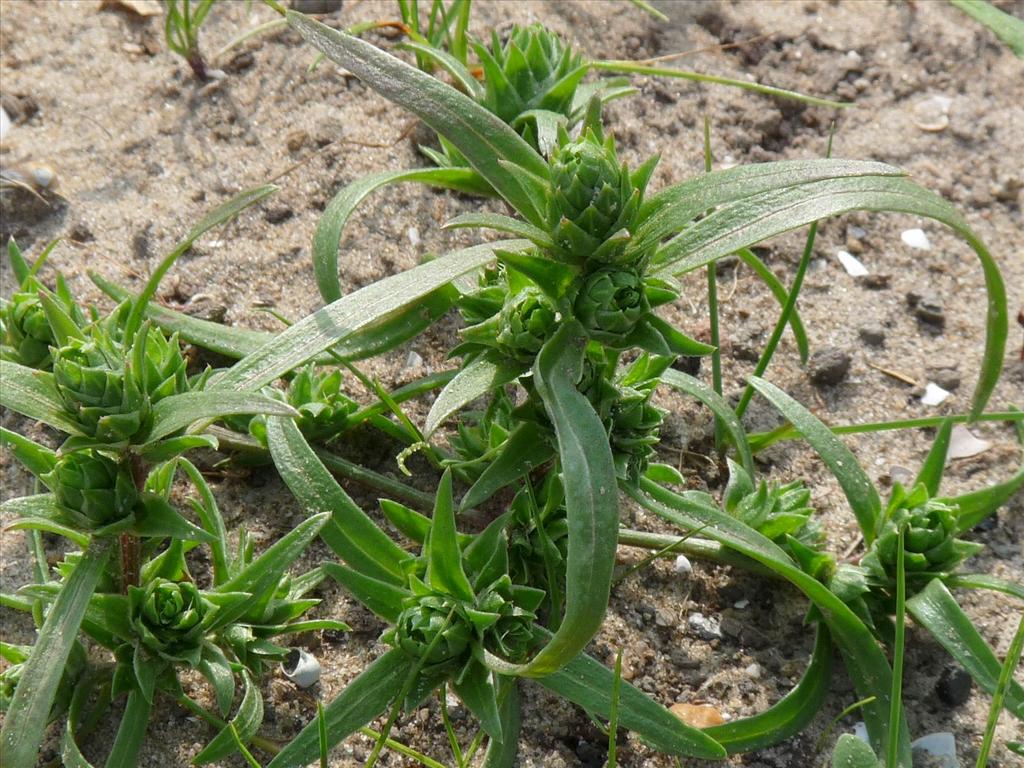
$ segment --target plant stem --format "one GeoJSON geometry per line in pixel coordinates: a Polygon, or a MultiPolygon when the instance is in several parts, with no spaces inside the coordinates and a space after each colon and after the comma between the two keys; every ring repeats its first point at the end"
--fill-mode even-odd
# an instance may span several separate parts
{"type": "Polygon", "coordinates": [[[715,542],[698,538],[691,538],[681,541],[679,535],[667,535],[620,528],[618,536],[619,545],[641,548],[656,551],[664,551],[665,558],[679,553],[705,560],[738,567],[756,574],[777,579],[778,575],[753,560],[715,542]]]}
{"type": "MultiPolygon", "coordinates": [[[[227,722],[209,712],[185,694],[179,693],[174,695],[168,694],[177,703],[214,727],[220,729],[227,727],[227,722]]],[[[251,738],[250,743],[259,749],[274,756],[281,751],[281,746],[270,740],[256,735],[251,738]]]]}
{"type": "MultiPolygon", "coordinates": [[[[714,350],[711,355],[712,371],[712,386],[716,394],[722,395],[722,372],[720,342],[719,315],[717,284],[717,262],[712,262],[707,265],[707,288],[709,313],[710,343],[714,350]]],[[[711,172],[713,159],[711,151],[710,134],[710,120],[705,114],[703,134],[705,169],[706,174],[711,172]]],[[[715,419],[714,442],[720,461],[724,446],[725,428],[721,419],[716,414],[715,419]]]]}

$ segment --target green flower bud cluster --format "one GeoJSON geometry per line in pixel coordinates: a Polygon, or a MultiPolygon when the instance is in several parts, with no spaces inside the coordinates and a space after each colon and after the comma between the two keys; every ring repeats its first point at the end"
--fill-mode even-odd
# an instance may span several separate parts
{"type": "Polygon", "coordinates": [[[184,661],[194,666],[199,665],[205,631],[215,610],[214,606],[203,596],[195,585],[189,582],[176,582],[161,578],[156,578],[143,587],[129,587],[128,594],[131,625],[141,646],[159,657],[171,661],[184,661]]]}
{"type": "Polygon", "coordinates": [[[558,318],[557,308],[538,288],[527,287],[514,295],[508,295],[499,313],[476,325],[464,330],[463,334],[466,346],[495,348],[503,356],[527,364],[531,363],[549,336],[554,332],[558,318]]]}
{"type": "Polygon", "coordinates": [[[636,176],[631,176],[626,166],[618,162],[612,137],[602,138],[598,115],[594,120],[588,119],[580,138],[572,142],[562,130],[558,147],[551,157],[551,192],[548,204],[548,222],[558,255],[563,260],[577,264],[621,264],[626,256],[626,246],[635,230],[644,187],[652,165],[636,176]]]}
{"type": "Polygon", "coordinates": [[[65,514],[71,517],[77,528],[91,530],[122,520],[132,513],[138,500],[138,494],[130,472],[124,466],[93,450],[79,450],[61,457],[52,471],[41,476],[41,480],[52,489],[65,514]]]}
{"type": "MultiPolygon", "coordinates": [[[[339,369],[325,374],[318,372],[314,366],[308,366],[293,377],[285,392],[270,388],[265,389],[266,394],[285,401],[301,414],[295,422],[307,440],[325,442],[337,437],[348,427],[349,418],[358,408],[358,404],[344,393],[342,386],[343,376],[339,369]]],[[[248,430],[258,440],[266,446],[266,419],[261,415],[249,420],[248,430]]]]}
{"type": "Polygon", "coordinates": [[[576,317],[584,326],[591,337],[608,345],[617,346],[622,344],[623,340],[651,310],[643,280],[638,271],[627,269],[605,268],[592,273],[585,281],[576,299],[574,307],[576,317]]]}
{"type": "Polygon", "coordinates": [[[629,387],[620,387],[618,397],[611,410],[609,437],[618,478],[636,484],[647,468],[659,439],[659,431],[665,412],[650,403],[653,388],[637,389],[629,387]]]}
{"type": "Polygon", "coordinates": [[[545,110],[569,117],[572,109],[576,86],[585,74],[582,57],[571,50],[559,37],[538,23],[527,27],[514,27],[503,46],[495,31],[489,48],[479,44],[474,47],[484,68],[485,95],[482,105],[507,123],[512,124],[517,117],[530,110],[545,110]]]}
{"type": "Polygon", "coordinates": [[[48,369],[52,362],[49,348],[57,343],[50,325],[37,294],[33,292],[19,292],[12,295],[11,300],[3,302],[2,317],[2,358],[30,367],[42,370],[48,369]]]}
{"type": "Polygon", "coordinates": [[[109,443],[129,441],[145,424],[153,404],[166,397],[187,391],[186,363],[175,336],[168,339],[157,329],[146,326],[140,331],[132,349],[126,349],[111,337],[109,328],[93,326],[87,339],[72,339],[54,351],[54,379],[56,387],[68,413],[87,436],[109,443]]]}
{"type": "Polygon", "coordinates": [[[862,560],[861,565],[868,570],[870,580],[874,585],[892,588],[896,582],[900,529],[904,530],[904,561],[908,592],[913,593],[928,583],[935,575],[952,573],[961,562],[981,549],[981,545],[957,539],[957,508],[930,498],[925,486],[919,485],[909,492],[897,484],[894,489],[883,528],[862,560]]]}
{"type": "Polygon", "coordinates": [[[816,511],[811,505],[811,491],[799,480],[784,484],[762,481],[755,488],[753,480],[745,470],[730,459],[728,461],[730,476],[724,495],[724,505],[727,512],[766,537],[783,546],[790,537],[806,547],[817,549],[824,542],[824,535],[818,522],[812,519],[816,511]]]}

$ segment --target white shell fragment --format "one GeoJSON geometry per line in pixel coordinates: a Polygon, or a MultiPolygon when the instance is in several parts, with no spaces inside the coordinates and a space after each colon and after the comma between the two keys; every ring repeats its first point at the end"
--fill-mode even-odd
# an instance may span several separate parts
{"type": "Polygon", "coordinates": [[[859,739],[869,744],[870,742],[866,725],[863,721],[859,721],[854,724],[853,735],[859,739]]]}
{"type": "Polygon", "coordinates": [[[915,124],[920,130],[928,132],[940,132],[949,126],[948,111],[953,102],[949,96],[936,95],[921,100],[913,107],[913,119],[915,124]]]}
{"type": "Polygon", "coordinates": [[[11,122],[9,117],[5,110],[0,106],[0,141],[7,136],[11,126],[11,122]]]}
{"type": "Polygon", "coordinates": [[[933,759],[927,764],[939,768],[960,768],[960,764],[957,758],[955,738],[951,732],[937,732],[922,737],[914,741],[911,746],[915,764],[919,763],[921,755],[928,755],[933,759]]]}
{"type": "Polygon", "coordinates": [[[309,688],[318,682],[321,670],[320,664],[314,656],[303,649],[294,648],[289,651],[286,659],[282,664],[282,670],[285,676],[298,687],[302,689],[309,688]]]}
{"type": "Polygon", "coordinates": [[[684,555],[681,554],[676,557],[674,567],[676,574],[687,574],[692,572],[692,565],[688,558],[684,555]]]}
{"type": "Polygon", "coordinates": [[[906,230],[901,233],[901,239],[903,243],[912,248],[922,250],[929,250],[931,246],[929,239],[923,230],[919,228],[906,230]]]}
{"type": "Polygon", "coordinates": [[[927,382],[924,395],[920,399],[922,404],[930,406],[936,406],[942,403],[950,396],[950,392],[932,382],[927,382]]]}
{"type": "Polygon", "coordinates": [[[947,458],[948,460],[971,457],[988,450],[991,446],[990,442],[977,437],[961,424],[953,425],[947,458]]]}
{"type": "Polygon", "coordinates": [[[410,226],[407,231],[407,235],[410,242],[413,247],[418,246],[421,241],[420,234],[418,228],[414,226],[410,226]]]}
{"type": "Polygon", "coordinates": [[[869,274],[868,270],[864,266],[857,258],[850,253],[844,250],[840,250],[836,252],[839,261],[848,274],[853,277],[858,277],[865,276],[869,274]]]}

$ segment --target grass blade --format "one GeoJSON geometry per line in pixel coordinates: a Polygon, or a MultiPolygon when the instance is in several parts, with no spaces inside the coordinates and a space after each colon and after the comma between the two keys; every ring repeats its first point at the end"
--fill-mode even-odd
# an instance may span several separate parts
{"type": "Polygon", "coordinates": [[[1002,708],[1005,695],[1013,679],[1013,674],[1024,650],[1024,615],[1022,615],[1017,630],[1011,643],[1002,667],[996,689],[993,695],[985,732],[975,768],[985,768],[988,764],[988,757],[994,737],[995,731],[1002,708]]]}
{"type": "MultiPolygon", "coordinates": [[[[788,290],[769,268],[754,252],[747,248],[737,250],[736,254],[743,262],[753,270],[769,289],[781,307],[786,307],[788,302],[789,294],[788,290]]],[[[801,362],[806,364],[809,356],[809,346],[805,328],[795,305],[788,321],[797,346],[801,362]]]]}
{"type": "Polygon", "coordinates": [[[953,5],[987,27],[1009,47],[1018,58],[1024,59],[1024,21],[997,8],[984,0],[949,0],[953,5]]]}
{"type": "Polygon", "coordinates": [[[416,304],[425,296],[463,274],[482,266],[493,259],[495,250],[525,250],[533,245],[528,241],[512,240],[482,244],[450,253],[437,259],[372,284],[350,294],[294,324],[263,347],[241,360],[225,374],[218,378],[213,386],[218,390],[235,389],[257,389],[342,341],[353,337],[394,313],[416,304]]]}
{"type": "Polygon", "coordinates": [[[30,657],[25,663],[20,680],[6,713],[0,737],[5,763],[10,768],[31,768],[36,765],[40,745],[56,691],[90,599],[102,575],[111,547],[110,540],[93,540],[59,593],[39,632],[30,657]]]}

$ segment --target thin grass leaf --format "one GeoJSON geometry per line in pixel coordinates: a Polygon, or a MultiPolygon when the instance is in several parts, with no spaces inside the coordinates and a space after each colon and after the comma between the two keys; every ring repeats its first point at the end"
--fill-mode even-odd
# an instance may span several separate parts
{"type": "Polygon", "coordinates": [[[491,212],[472,212],[457,216],[444,224],[443,229],[479,228],[490,229],[533,241],[540,247],[547,248],[554,248],[554,242],[547,231],[515,218],[491,212]]]}
{"type": "Polygon", "coordinates": [[[886,748],[886,766],[898,766],[899,742],[891,736],[897,732],[902,714],[902,695],[906,624],[906,590],[905,551],[904,547],[906,531],[901,525],[898,536],[896,580],[896,611],[894,619],[895,635],[893,646],[893,664],[889,727],[890,738],[886,748]]]}
{"type": "Polygon", "coordinates": [[[617,650],[613,674],[613,683],[608,728],[609,747],[606,768],[616,768],[617,762],[617,736],[622,674],[622,649],[617,650]]]}
{"type": "Polygon", "coordinates": [[[461,89],[465,93],[478,103],[482,101],[485,95],[484,87],[480,83],[460,60],[443,49],[432,45],[415,42],[405,42],[398,45],[401,49],[413,51],[435,62],[450,74],[452,78],[461,89]]]}
{"type": "Polygon", "coordinates": [[[923,484],[928,491],[930,497],[937,497],[944,472],[951,438],[953,423],[947,419],[939,428],[931,447],[913,485],[923,484]]]}
{"type": "Polygon", "coordinates": [[[0,388],[0,404],[18,413],[72,435],[82,435],[80,428],[65,415],[65,408],[56,388],[52,374],[43,371],[39,371],[5,360],[0,360],[0,381],[4,382],[0,388]]]}
{"type": "Polygon", "coordinates": [[[480,176],[470,169],[454,168],[430,168],[398,171],[387,171],[363,177],[342,188],[329,203],[318,221],[313,240],[312,252],[315,278],[322,298],[328,304],[343,297],[339,277],[339,250],[344,231],[349,219],[361,203],[373,192],[388,185],[410,182],[417,182],[479,195],[487,195],[491,187],[481,183],[480,176]]]}
{"type": "Polygon", "coordinates": [[[988,764],[988,757],[995,735],[995,731],[1002,708],[1006,692],[1013,680],[1013,676],[1024,649],[1024,616],[1022,614],[1017,630],[1011,643],[1001,669],[999,679],[992,700],[987,720],[986,728],[976,764],[976,768],[985,768],[988,764]]]}
{"type": "Polygon", "coordinates": [[[944,577],[943,582],[950,589],[962,588],[973,589],[987,589],[1010,595],[1024,600],[1024,583],[1009,581],[985,574],[958,573],[953,575],[944,577]]]}
{"type": "Polygon", "coordinates": [[[976,253],[984,273],[987,294],[986,343],[978,382],[975,389],[971,414],[976,417],[983,411],[1001,371],[1008,326],[1005,287],[997,264],[985,246],[953,206],[908,179],[889,175],[826,179],[770,191],[723,205],[669,241],[655,255],[656,275],[678,275],[701,267],[721,257],[769,238],[828,217],[855,210],[899,212],[933,219],[947,225],[963,238],[976,253]]]}
{"type": "Polygon", "coordinates": [[[555,430],[564,488],[568,528],[565,611],[559,628],[532,660],[524,664],[510,664],[490,656],[488,664],[500,674],[535,677],[550,674],[577,656],[601,626],[610,594],[618,527],[618,497],[614,463],[604,426],[590,403],[576,388],[587,338],[580,323],[566,320],[541,350],[534,365],[533,381],[555,430]]]}
{"type": "MultiPolygon", "coordinates": [[[[771,270],[754,252],[747,248],[741,248],[736,253],[739,259],[753,270],[769,289],[781,307],[785,307],[787,303],[789,294],[787,289],[771,270]]],[[[805,365],[809,357],[809,346],[805,328],[795,306],[789,318],[789,324],[798,350],[801,363],[805,365]]]]}
{"type": "Polygon", "coordinates": [[[754,378],[750,381],[755,389],[761,394],[800,431],[826,464],[839,482],[868,544],[876,537],[882,518],[881,501],[875,488],[849,449],[823,424],[803,406],[780,389],[766,380],[754,378]]]}
{"type": "MultiPolygon", "coordinates": [[[[376,660],[343,689],[323,710],[330,748],[336,746],[357,730],[384,712],[395,697],[414,662],[400,649],[392,649],[376,660]]],[[[293,768],[306,765],[316,760],[320,753],[320,731],[319,718],[315,718],[275,756],[267,768],[293,768]]]]}
{"type": "Polygon", "coordinates": [[[851,102],[839,102],[806,95],[798,92],[758,83],[673,68],[645,65],[625,60],[605,60],[589,62],[590,68],[602,71],[681,79],[697,82],[730,86],[777,98],[797,101],[812,105],[833,108],[842,108],[854,106],[851,102]]]}
{"type": "Polygon", "coordinates": [[[36,477],[38,477],[51,471],[57,463],[57,456],[55,452],[13,431],[0,427],[0,445],[9,449],[17,460],[36,477]]]}
{"type": "Polygon", "coordinates": [[[320,531],[321,537],[336,554],[357,570],[371,577],[390,582],[398,586],[404,586],[406,578],[402,563],[411,556],[390,539],[342,489],[313,452],[293,421],[272,417],[267,422],[268,443],[277,469],[301,505],[311,514],[330,513],[333,519],[320,531]]]}
{"type": "Polygon", "coordinates": [[[68,657],[77,638],[79,627],[88,607],[90,599],[103,573],[111,548],[110,540],[93,540],[60,591],[42,626],[6,713],[0,736],[6,766],[10,768],[32,768],[36,763],[45,727],[49,719],[50,709],[68,657]]]}
{"type": "MultiPolygon", "coordinates": [[[[934,579],[926,588],[907,601],[907,609],[916,622],[929,631],[956,661],[967,670],[978,685],[989,694],[995,694],[1001,672],[1001,666],[996,656],[946,587],[940,580],[934,579]]],[[[1024,688],[1012,681],[1005,695],[1005,708],[1019,718],[1024,719],[1024,688]]]]}
{"type": "Polygon", "coordinates": [[[669,368],[659,376],[662,382],[697,399],[710,409],[714,415],[720,419],[732,442],[743,467],[751,476],[756,475],[751,452],[743,429],[733,410],[722,396],[710,389],[697,379],[684,373],[669,368]]]}
{"type": "Polygon", "coordinates": [[[767,748],[779,743],[804,730],[821,711],[830,688],[832,665],[831,637],[826,625],[818,624],[816,632],[815,643],[809,664],[798,684],[782,699],[765,711],[751,717],[739,719],[704,729],[705,733],[723,745],[730,755],[767,748]]]}
{"type": "MultiPolygon", "coordinates": [[[[870,631],[851,609],[821,583],[805,572],[779,547],[756,531],[719,509],[704,502],[676,494],[646,479],[640,479],[640,490],[624,489],[642,506],[667,520],[688,530],[701,528],[704,535],[758,562],[789,581],[808,597],[821,613],[844,657],[848,673],[860,697],[871,701],[865,704],[863,711],[872,745],[880,752],[889,742],[889,719],[892,677],[888,661],[870,631]]],[[[900,765],[910,765],[910,743],[905,723],[901,720],[900,735],[900,765]]]]}
{"type": "Polygon", "coordinates": [[[1019,18],[1001,10],[985,0],[950,0],[950,3],[988,28],[1008,46],[1018,58],[1024,59],[1024,22],[1019,18]]]}
{"type": "Polygon", "coordinates": [[[134,688],[128,694],[126,705],[110,752],[105,763],[105,768],[120,768],[137,765],[139,752],[146,733],[153,704],[146,699],[138,688],[134,688]]]}
{"type": "Polygon", "coordinates": [[[543,226],[545,211],[537,209],[533,202],[535,191],[501,161],[506,161],[543,179],[548,179],[548,164],[512,128],[467,96],[359,39],[332,29],[301,14],[289,10],[287,17],[289,24],[308,42],[354,74],[384,97],[409,110],[458,148],[474,168],[521,214],[534,225],[543,226]]]}
{"type": "Polygon", "coordinates": [[[414,304],[427,295],[465,273],[484,265],[493,259],[495,250],[525,250],[533,245],[527,241],[515,240],[488,243],[456,251],[396,275],[383,279],[346,296],[289,327],[266,345],[240,361],[211,386],[219,390],[238,389],[257,389],[342,341],[348,340],[389,316],[414,304]]]}
{"type": "Polygon", "coordinates": [[[554,457],[554,451],[540,427],[533,422],[524,422],[517,427],[502,445],[498,453],[462,498],[460,502],[460,511],[465,512],[485,502],[501,489],[514,482],[554,457]]]}
{"type": "MultiPolygon", "coordinates": [[[[720,759],[726,756],[726,750],[710,736],[690,726],[628,682],[622,680],[620,690],[619,725],[635,733],[659,751],[678,756],[689,756],[707,759],[720,759]]],[[[594,659],[581,653],[556,673],[537,679],[537,683],[580,706],[589,713],[606,718],[610,717],[612,702],[611,692],[614,686],[614,673],[594,659]]]]}
{"type": "Polygon", "coordinates": [[[213,583],[216,587],[227,582],[233,573],[227,549],[228,537],[226,527],[215,498],[209,486],[199,470],[188,459],[180,458],[177,463],[184,471],[200,494],[202,503],[193,502],[193,508],[203,527],[214,538],[209,543],[213,569],[213,583]]]}

